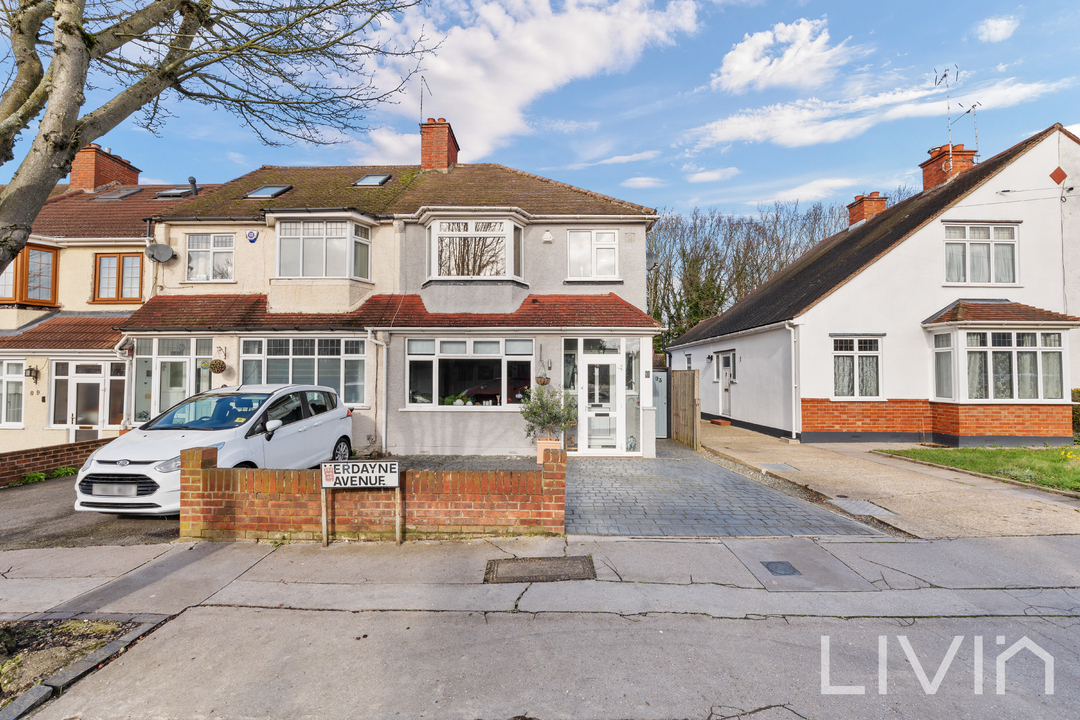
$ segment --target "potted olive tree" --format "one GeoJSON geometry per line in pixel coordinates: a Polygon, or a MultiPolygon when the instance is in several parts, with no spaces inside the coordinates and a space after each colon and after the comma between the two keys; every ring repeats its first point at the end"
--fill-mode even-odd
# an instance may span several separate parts
{"type": "Polygon", "coordinates": [[[577,421],[577,411],[576,398],[569,393],[548,385],[542,385],[527,390],[521,404],[520,411],[526,423],[525,431],[528,438],[535,438],[537,446],[537,462],[542,465],[544,449],[561,449],[561,436],[568,427],[577,421]]]}

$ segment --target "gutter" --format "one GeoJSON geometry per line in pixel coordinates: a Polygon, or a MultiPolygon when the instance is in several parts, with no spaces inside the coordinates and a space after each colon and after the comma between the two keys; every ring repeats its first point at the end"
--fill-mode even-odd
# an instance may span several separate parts
{"type": "Polygon", "coordinates": [[[781,321],[741,331],[713,336],[700,340],[682,344],[667,346],[671,350],[693,347],[718,341],[722,338],[735,338],[787,327],[796,321],[794,319],[781,321]]]}
{"type": "Polygon", "coordinates": [[[797,332],[797,325],[786,321],[785,326],[790,332],[791,382],[791,393],[792,427],[790,435],[791,439],[796,439],[801,428],[801,404],[799,396],[799,379],[797,332]]]}

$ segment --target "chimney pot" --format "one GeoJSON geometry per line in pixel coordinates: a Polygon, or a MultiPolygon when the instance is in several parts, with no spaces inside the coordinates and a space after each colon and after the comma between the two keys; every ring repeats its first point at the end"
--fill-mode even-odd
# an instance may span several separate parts
{"type": "Polygon", "coordinates": [[[446,122],[445,118],[438,118],[438,122],[440,123],[444,123],[446,122]]]}
{"type": "Polygon", "coordinates": [[[923,191],[929,190],[945,183],[960,174],[974,167],[975,150],[965,150],[963,144],[956,144],[951,146],[947,144],[929,149],[930,158],[919,165],[923,172],[923,191]]]}
{"type": "Polygon", "coordinates": [[[428,118],[427,121],[429,123],[434,123],[435,121],[435,119],[433,118],[428,118]]]}

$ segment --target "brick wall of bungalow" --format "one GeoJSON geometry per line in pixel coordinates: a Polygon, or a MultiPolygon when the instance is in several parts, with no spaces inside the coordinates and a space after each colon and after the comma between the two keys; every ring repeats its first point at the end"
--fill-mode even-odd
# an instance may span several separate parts
{"type": "Polygon", "coordinates": [[[801,400],[802,416],[802,432],[873,433],[933,433],[958,437],[976,437],[985,436],[1061,438],[1072,436],[1071,407],[1066,405],[1021,405],[1007,404],[965,405],[949,403],[938,403],[917,399],[893,399],[883,402],[838,402],[827,399],[805,398],[801,400]]]}

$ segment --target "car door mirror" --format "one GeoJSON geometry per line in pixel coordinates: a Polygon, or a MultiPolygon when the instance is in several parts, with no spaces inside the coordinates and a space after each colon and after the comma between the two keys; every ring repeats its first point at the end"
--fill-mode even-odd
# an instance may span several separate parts
{"type": "Polygon", "coordinates": [[[283,422],[280,420],[270,420],[266,422],[265,429],[265,437],[267,441],[271,440],[275,431],[283,426],[283,422]]]}

